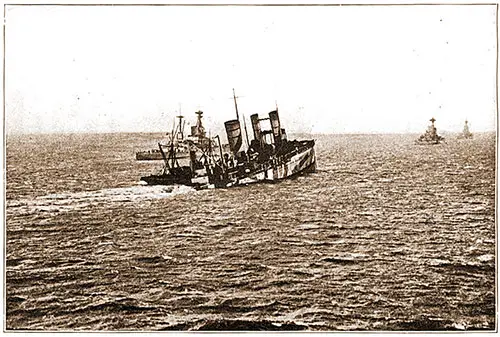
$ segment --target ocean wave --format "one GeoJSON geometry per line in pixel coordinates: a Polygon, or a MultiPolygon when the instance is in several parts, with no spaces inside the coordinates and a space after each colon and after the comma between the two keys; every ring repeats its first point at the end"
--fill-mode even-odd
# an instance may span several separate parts
{"type": "Polygon", "coordinates": [[[232,319],[208,319],[192,322],[175,324],[159,329],[165,331],[169,330],[172,331],[186,330],[193,331],[295,331],[306,330],[309,328],[305,325],[299,324],[292,322],[277,322],[266,320],[254,320],[232,319]]]}

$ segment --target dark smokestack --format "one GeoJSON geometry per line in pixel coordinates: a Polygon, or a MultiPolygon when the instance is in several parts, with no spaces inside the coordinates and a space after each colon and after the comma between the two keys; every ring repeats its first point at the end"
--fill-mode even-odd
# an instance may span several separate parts
{"type": "Polygon", "coordinates": [[[242,143],[242,137],[240,124],[239,120],[231,120],[224,123],[227,135],[228,142],[231,150],[235,155],[238,152],[241,147],[242,143]]]}
{"type": "Polygon", "coordinates": [[[258,141],[260,144],[262,141],[261,131],[260,124],[258,114],[254,114],[250,116],[253,130],[254,139],[258,141]]]}
{"type": "Polygon", "coordinates": [[[278,112],[277,110],[275,111],[269,112],[269,116],[273,135],[275,144],[279,144],[281,141],[281,127],[278,112]]]}

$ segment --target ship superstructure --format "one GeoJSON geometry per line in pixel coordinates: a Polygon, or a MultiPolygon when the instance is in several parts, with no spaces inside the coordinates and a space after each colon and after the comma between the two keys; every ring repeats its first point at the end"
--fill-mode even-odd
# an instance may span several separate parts
{"type": "Polygon", "coordinates": [[[417,144],[427,144],[431,145],[434,144],[438,144],[443,141],[444,141],[444,137],[438,135],[437,130],[435,123],[436,120],[433,116],[430,120],[431,123],[425,133],[419,137],[416,141],[417,144]]]}
{"type": "Polygon", "coordinates": [[[466,119],[465,122],[462,133],[460,134],[458,138],[461,139],[471,139],[473,138],[473,134],[471,133],[469,129],[468,122],[466,119]]]}
{"type": "Polygon", "coordinates": [[[194,113],[197,115],[197,120],[196,125],[191,127],[191,134],[185,137],[185,126],[186,122],[182,114],[177,115],[178,122],[174,124],[172,132],[167,133],[168,140],[163,143],[158,143],[159,148],[143,151],[136,152],[136,160],[164,160],[160,148],[167,152],[169,152],[172,145],[174,145],[174,149],[176,152],[176,159],[189,158],[190,145],[194,145],[207,146],[208,141],[202,121],[203,112],[200,110],[194,113]]]}

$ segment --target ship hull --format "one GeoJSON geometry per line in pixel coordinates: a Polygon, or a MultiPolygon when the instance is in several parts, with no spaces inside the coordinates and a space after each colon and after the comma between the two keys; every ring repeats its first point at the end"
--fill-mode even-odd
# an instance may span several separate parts
{"type": "Polygon", "coordinates": [[[435,137],[431,138],[421,137],[421,138],[416,140],[415,143],[418,145],[436,145],[441,143],[445,141],[445,138],[440,136],[435,137]]]}
{"type": "Polygon", "coordinates": [[[170,169],[169,173],[164,173],[160,174],[141,177],[141,181],[145,182],[149,185],[191,185],[192,176],[191,172],[190,167],[184,166],[180,166],[182,167],[178,167],[170,169]]]}
{"type": "Polygon", "coordinates": [[[228,171],[224,174],[215,175],[208,173],[204,168],[203,173],[196,172],[188,174],[178,175],[166,174],[143,177],[141,179],[149,185],[168,185],[179,184],[191,186],[197,189],[216,188],[223,188],[248,185],[253,183],[266,182],[270,183],[292,178],[304,174],[316,171],[316,159],[313,140],[296,142],[297,145],[294,151],[286,153],[281,156],[252,167],[251,163],[245,163],[228,171]]]}
{"type": "Polygon", "coordinates": [[[275,163],[265,163],[262,168],[254,172],[242,175],[237,175],[228,181],[227,182],[226,186],[232,186],[245,185],[260,182],[275,182],[308,173],[313,173],[316,169],[316,158],[314,148],[314,141],[304,141],[303,143],[305,146],[287,159],[281,162],[275,163]]]}
{"type": "Polygon", "coordinates": [[[149,185],[177,185],[175,184],[184,185],[191,185],[191,177],[187,178],[175,177],[171,175],[167,174],[163,174],[165,175],[153,175],[142,177],[141,176],[141,180],[145,182],[149,185]]]}
{"type": "Polygon", "coordinates": [[[441,141],[416,141],[415,143],[418,145],[436,145],[441,143],[441,141]]]}

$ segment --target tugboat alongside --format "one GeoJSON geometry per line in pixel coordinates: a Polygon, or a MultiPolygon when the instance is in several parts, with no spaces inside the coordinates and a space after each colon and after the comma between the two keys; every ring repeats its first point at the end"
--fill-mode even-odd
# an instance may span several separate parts
{"type": "MultiPolygon", "coordinates": [[[[179,119],[177,127],[174,124],[174,129],[172,133],[166,133],[170,138],[166,144],[158,143],[159,147],[166,149],[169,153],[171,145],[173,145],[176,152],[176,159],[189,158],[189,143],[195,143],[200,145],[204,145],[208,142],[202,122],[203,111],[197,111],[197,121],[196,125],[191,127],[191,133],[188,137],[184,138],[185,121],[183,121],[184,116],[180,115],[176,117],[179,119]]],[[[136,152],[136,160],[164,160],[161,149],[152,149],[152,150],[136,152]]]]}
{"type": "Polygon", "coordinates": [[[249,145],[247,136],[247,151],[240,151],[243,141],[236,99],[233,89],[233,94],[236,112],[236,119],[224,122],[230,151],[224,154],[219,135],[213,138],[217,140],[218,150],[210,141],[208,147],[204,148],[195,144],[190,144],[190,166],[181,166],[177,163],[175,148],[171,145],[168,157],[160,147],[165,164],[163,171],[159,174],[140,178],[150,185],[162,185],[181,184],[191,186],[197,189],[212,188],[222,188],[249,184],[259,182],[274,182],[316,170],[316,161],[314,148],[315,140],[289,141],[279,119],[278,109],[270,112],[267,118],[259,118],[258,113],[250,116],[253,132],[253,139],[249,145]],[[268,121],[270,129],[264,130],[260,124],[264,121],[268,121]]]}
{"type": "Polygon", "coordinates": [[[438,144],[445,139],[444,137],[440,136],[437,134],[437,130],[434,124],[436,120],[432,117],[430,120],[432,124],[430,125],[424,134],[419,137],[416,141],[417,144],[425,145],[429,145],[438,144]]]}
{"type": "Polygon", "coordinates": [[[473,134],[470,131],[468,126],[468,122],[469,121],[465,120],[465,124],[463,129],[462,134],[460,134],[458,138],[461,139],[471,139],[473,138],[473,134]]]}

